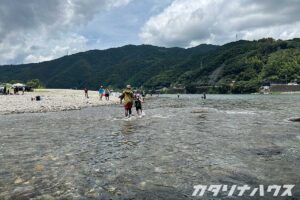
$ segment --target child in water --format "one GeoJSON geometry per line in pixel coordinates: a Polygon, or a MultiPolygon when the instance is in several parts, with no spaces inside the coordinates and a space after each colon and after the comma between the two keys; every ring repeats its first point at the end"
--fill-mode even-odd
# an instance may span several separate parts
{"type": "Polygon", "coordinates": [[[134,101],[136,109],[138,116],[141,116],[142,114],[142,100],[140,94],[136,94],[138,95],[135,95],[135,101],[134,101]]]}

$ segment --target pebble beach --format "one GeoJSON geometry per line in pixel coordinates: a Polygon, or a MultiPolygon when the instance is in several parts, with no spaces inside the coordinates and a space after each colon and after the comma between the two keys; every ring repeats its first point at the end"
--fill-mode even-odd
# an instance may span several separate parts
{"type": "Polygon", "coordinates": [[[18,95],[0,95],[0,115],[6,114],[17,113],[26,113],[47,112],[51,112],[73,110],[78,110],[82,108],[96,106],[115,104],[119,103],[118,97],[111,95],[110,100],[106,101],[104,96],[102,100],[99,100],[99,95],[97,91],[88,91],[89,98],[85,98],[83,90],[56,89],[37,89],[32,92],[26,92],[23,96],[21,91],[18,95]],[[37,96],[41,96],[41,101],[32,101],[31,99],[37,96]]]}

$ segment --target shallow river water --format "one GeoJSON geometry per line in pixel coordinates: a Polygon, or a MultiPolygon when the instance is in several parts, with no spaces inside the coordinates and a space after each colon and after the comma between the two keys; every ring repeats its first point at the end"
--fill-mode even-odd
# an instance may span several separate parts
{"type": "Polygon", "coordinates": [[[215,198],[212,192],[207,192],[202,196],[192,196],[194,185],[235,185],[242,186],[246,184],[254,188],[260,186],[294,184],[293,197],[286,197],[282,199],[300,199],[300,122],[290,122],[289,118],[300,118],[300,95],[208,95],[206,100],[202,100],[200,95],[181,95],[179,99],[174,95],[147,98],[144,104],[145,116],[138,118],[124,119],[122,105],[116,105],[88,108],[81,110],[62,112],[0,115],[0,199],[130,199],[274,199],[266,190],[263,198],[256,194],[253,198],[247,193],[242,197],[238,197],[236,191],[231,197],[223,190],[215,198]]]}

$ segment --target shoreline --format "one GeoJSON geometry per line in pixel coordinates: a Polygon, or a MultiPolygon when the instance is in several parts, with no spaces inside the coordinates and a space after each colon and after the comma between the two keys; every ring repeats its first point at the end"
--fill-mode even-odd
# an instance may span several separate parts
{"type": "Polygon", "coordinates": [[[105,96],[100,101],[98,91],[88,91],[89,98],[85,98],[83,90],[59,89],[37,89],[33,92],[26,92],[23,96],[21,91],[18,95],[0,95],[0,115],[18,114],[27,113],[33,113],[56,112],[64,111],[79,110],[88,107],[94,107],[106,105],[111,105],[119,103],[119,98],[111,94],[110,96],[110,100],[105,100],[105,96]],[[35,97],[40,95],[41,99],[40,101],[33,101],[30,99],[35,97]]]}

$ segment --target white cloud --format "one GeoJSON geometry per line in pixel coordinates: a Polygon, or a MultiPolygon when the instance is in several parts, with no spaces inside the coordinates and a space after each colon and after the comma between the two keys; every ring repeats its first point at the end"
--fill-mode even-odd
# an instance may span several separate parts
{"type": "Polygon", "coordinates": [[[53,59],[53,57],[51,56],[47,56],[49,57],[39,55],[35,55],[29,54],[31,55],[26,56],[24,60],[25,63],[37,63],[43,61],[45,61],[53,59]]]}
{"type": "Polygon", "coordinates": [[[145,43],[166,46],[175,46],[188,47],[197,45],[201,43],[206,43],[221,44],[235,40],[236,33],[240,39],[248,39],[250,40],[265,37],[271,37],[284,39],[300,36],[299,21],[300,23],[300,4],[298,0],[284,0],[280,1],[274,0],[239,0],[176,0],[159,14],[150,18],[142,28],[139,36],[145,43]]]}
{"type": "Polygon", "coordinates": [[[186,47],[195,46],[201,43],[221,44],[235,40],[236,33],[240,39],[256,39],[264,37],[271,37],[285,39],[300,36],[300,5],[299,0],[168,0],[164,1],[156,0],[147,0],[143,1],[135,0],[21,0],[0,0],[0,64],[10,64],[36,62],[57,58],[68,53],[74,53],[92,48],[108,48],[130,43],[138,44],[140,42],[162,46],[177,46],[186,47]],[[132,1],[131,5],[121,8],[118,7],[127,5],[132,1]],[[139,37],[136,35],[140,30],[139,37]]]}
{"type": "MultiPolygon", "coordinates": [[[[24,59],[24,63],[32,63],[50,60],[54,59],[63,55],[76,53],[77,52],[83,51],[87,49],[86,43],[87,39],[82,36],[75,34],[69,34],[67,35],[63,35],[59,38],[51,39],[48,42],[45,46],[32,46],[28,48],[23,51],[25,55],[27,55],[24,59]]],[[[30,43],[30,41],[29,44],[24,45],[29,47],[30,43]]]]}
{"type": "Polygon", "coordinates": [[[86,1],[78,0],[23,0],[21,2],[17,0],[1,0],[0,7],[0,64],[38,62],[55,58],[65,55],[67,52],[72,53],[87,50],[87,39],[78,32],[98,14],[120,6],[128,4],[131,0],[90,0],[86,1]]]}

